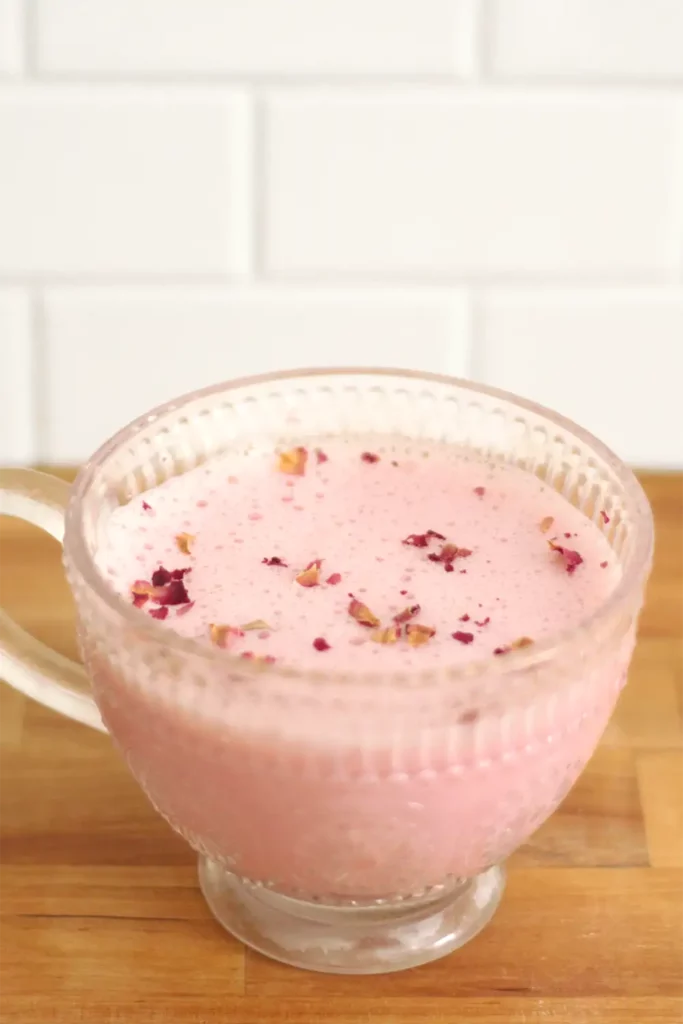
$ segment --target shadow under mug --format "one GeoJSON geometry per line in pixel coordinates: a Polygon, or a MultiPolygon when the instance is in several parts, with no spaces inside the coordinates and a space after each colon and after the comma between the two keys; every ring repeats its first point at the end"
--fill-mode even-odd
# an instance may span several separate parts
{"type": "Polygon", "coordinates": [[[75,600],[82,667],[46,648],[0,612],[0,674],[24,694],[87,725],[108,732],[153,805],[198,852],[200,884],[212,912],[233,934],[273,958],[314,970],[343,973],[398,971],[443,956],[472,938],[492,916],[504,888],[503,862],[553,811],[572,786],[598,742],[626,678],[652,555],[653,529],[649,505],[633,473],[597,439],[557,414],[505,392],[442,376],[395,370],[341,369],[286,372],[230,382],[187,395],[142,416],[105,443],[82,469],[74,485],[28,470],[0,471],[0,513],[31,521],[64,543],[64,565],[75,600]],[[381,436],[399,452],[430,441],[466,447],[491,462],[514,463],[543,479],[603,530],[621,567],[621,581],[600,608],[578,626],[502,658],[416,673],[305,672],[276,665],[265,668],[171,632],[115,595],[96,570],[94,556],[114,508],[222,453],[273,450],[349,434],[381,436]]]}

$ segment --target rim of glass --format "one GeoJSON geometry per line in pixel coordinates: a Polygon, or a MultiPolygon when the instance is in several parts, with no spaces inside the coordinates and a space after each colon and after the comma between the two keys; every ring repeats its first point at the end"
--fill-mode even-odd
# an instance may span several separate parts
{"type": "Polygon", "coordinates": [[[507,391],[461,378],[428,372],[382,367],[318,367],[278,371],[238,378],[187,393],[160,405],[129,422],[100,446],[83,466],[75,480],[66,516],[65,545],[68,559],[82,578],[108,608],[151,639],[174,650],[239,670],[240,674],[257,675],[265,679],[274,676],[315,683],[392,681],[397,683],[424,684],[448,682],[493,674],[503,676],[526,671],[546,661],[561,647],[574,645],[580,636],[600,626],[631,600],[634,587],[640,585],[652,555],[654,536],[652,513],[648,500],[633,471],[606,445],[584,428],[551,409],[507,391]],[[298,669],[293,665],[272,665],[256,664],[196,639],[181,637],[127,603],[110,587],[99,572],[83,538],[83,501],[101,465],[112,452],[135,436],[138,430],[169,412],[177,411],[190,402],[247,387],[279,381],[330,376],[363,376],[401,378],[445,385],[509,402],[521,409],[543,416],[556,426],[571,433],[603,459],[618,478],[628,502],[632,505],[637,526],[634,546],[618,584],[597,610],[572,627],[554,632],[532,646],[513,650],[504,658],[487,655],[462,665],[447,665],[432,669],[388,671],[330,671],[314,669],[298,669]]]}

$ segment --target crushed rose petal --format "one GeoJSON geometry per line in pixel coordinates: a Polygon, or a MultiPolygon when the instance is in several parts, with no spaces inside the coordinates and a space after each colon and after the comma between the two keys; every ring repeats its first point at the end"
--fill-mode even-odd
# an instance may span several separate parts
{"type": "Polygon", "coordinates": [[[416,623],[408,623],[406,626],[406,633],[409,645],[413,647],[421,646],[428,642],[436,633],[435,628],[416,623]]]}
{"type": "Polygon", "coordinates": [[[401,635],[401,627],[397,625],[381,628],[379,628],[371,634],[371,640],[380,644],[395,644],[401,635]]]}
{"type": "Polygon", "coordinates": [[[288,564],[284,560],[277,556],[270,557],[264,557],[262,560],[262,564],[269,566],[284,567],[288,567],[288,564]]]}
{"type": "Polygon", "coordinates": [[[483,497],[486,491],[485,487],[481,485],[474,488],[474,492],[477,496],[482,497],[483,497]]]}
{"type": "Polygon", "coordinates": [[[142,503],[142,509],[145,511],[150,511],[152,510],[152,506],[150,504],[143,500],[142,503]]]}
{"type": "Polygon", "coordinates": [[[224,624],[216,624],[212,623],[209,627],[211,641],[217,646],[224,649],[229,648],[235,640],[244,636],[244,632],[239,628],[224,624]]]}
{"type": "Polygon", "coordinates": [[[445,541],[446,537],[438,532],[429,528],[425,533],[419,534],[411,534],[402,541],[402,544],[419,548],[424,548],[428,546],[430,539],[435,539],[445,541]]]}
{"type": "Polygon", "coordinates": [[[521,649],[529,646],[534,643],[533,639],[527,636],[522,636],[512,642],[511,647],[512,650],[521,649]]]}
{"type": "Polygon", "coordinates": [[[251,651],[244,651],[239,655],[242,659],[251,661],[255,663],[268,664],[275,664],[276,658],[271,655],[258,655],[251,651]]]}
{"type": "Polygon", "coordinates": [[[194,606],[196,601],[190,601],[190,602],[177,608],[176,617],[186,615],[194,606]]]}
{"type": "Polygon", "coordinates": [[[350,593],[351,600],[348,609],[348,613],[361,625],[368,627],[380,627],[380,621],[371,611],[366,605],[359,601],[350,593]]]}
{"type": "Polygon", "coordinates": [[[606,561],[604,561],[600,563],[600,567],[604,569],[605,568],[608,566],[608,562],[606,561]]]}
{"type": "Polygon", "coordinates": [[[304,476],[306,469],[306,465],[308,457],[308,452],[305,447],[299,446],[284,452],[279,455],[278,468],[280,472],[291,475],[297,475],[304,476]]]}
{"type": "Polygon", "coordinates": [[[340,573],[333,573],[327,578],[325,582],[329,585],[338,585],[342,581],[342,577],[340,573]]]}
{"type": "Polygon", "coordinates": [[[325,452],[320,448],[315,448],[314,452],[316,459],[317,464],[322,464],[330,460],[325,452]]]}
{"type": "Polygon", "coordinates": [[[453,563],[456,559],[468,557],[472,555],[472,549],[461,548],[451,543],[447,543],[442,546],[440,553],[430,553],[428,557],[430,561],[443,564],[446,572],[450,572],[454,571],[453,563]]]}
{"type": "Polygon", "coordinates": [[[258,619],[249,622],[246,624],[241,625],[240,629],[244,631],[265,630],[269,630],[272,628],[263,619],[258,619]]]}
{"type": "Polygon", "coordinates": [[[185,585],[182,579],[178,579],[172,578],[169,582],[163,585],[153,587],[150,595],[153,600],[161,605],[176,605],[189,603],[190,601],[185,585]]]}
{"type": "Polygon", "coordinates": [[[610,518],[607,514],[605,510],[600,510],[600,516],[601,516],[604,523],[607,524],[610,522],[610,518]]]}
{"type": "Polygon", "coordinates": [[[393,621],[398,625],[407,623],[419,613],[421,609],[420,604],[414,604],[414,605],[407,607],[400,612],[393,616],[393,621]]]}
{"type": "Polygon", "coordinates": [[[370,452],[363,452],[361,455],[361,460],[366,463],[371,464],[377,463],[380,459],[380,456],[378,454],[370,452]]]}
{"type": "Polygon", "coordinates": [[[331,646],[324,637],[316,637],[313,642],[313,647],[318,651],[326,651],[332,648],[331,646]]]}
{"type": "Polygon", "coordinates": [[[309,563],[304,570],[300,571],[295,577],[295,581],[304,587],[308,588],[320,585],[320,571],[322,560],[318,559],[309,563]]]}
{"type": "Polygon", "coordinates": [[[489,615],[487,617],[480,621],[474,620],[474,623],[477,627],[482,628],[489,624],[490,620],[490,619],[489,615]]]}
{"type": "Polygon", "coordinates": [[[548,544],[552,551],[561,556],[564,561],[565,570],[569,574],[573,574],[578,566],[582,564],[584,560],[578,551],[569,549],[557,544],[551,539],[548,544]]]}
{"type": "Polygon", "coordinates": [[[172,578],[171,573],[163,567],[160,567],[152,573],[152,584],[155,586],[161,586],[169,582],[172,578]]]}
{"type": "Polygon", "coordinates": [[[508,653],[512,650],[510,646],[501,646],[494,649],[493,654],[496,655],[503,655],[508,653]]]}
{"type": "Polygon", "coordinates": [[[156,619],[162,620],[166,618],[168,614],[168,606],[162,606],[157,608],[153,608],[149,610],[149,615],[156,619]]]}
{"type": "Polygon", "coordinates": [[[469,644],[473,642],[474,636],[471,632],[456,631],[452,634],[452,638],[464,644],[469,644]]]}
{"type": "Polygon", "coordinates": [[[175,536],[175,541],[178,548],[181,553],[187,555],[191,554],[191,548],[196,538],[191,534],[184,532],[175,536]]]}
{"type": "Polygon", "coordinates": [[[464,622],[466,622],[470,620],[470,615],[466,613],[461,616],[460,615],[459,621],[464,622]]]}
{"type": "Polygon", "coordinates": [[[539,528],[542,533],[546,533],[550,530],[553,525],[554,521],[554,517],[550,516],[546,516],[541,520],[539,524],[539,528]]]}

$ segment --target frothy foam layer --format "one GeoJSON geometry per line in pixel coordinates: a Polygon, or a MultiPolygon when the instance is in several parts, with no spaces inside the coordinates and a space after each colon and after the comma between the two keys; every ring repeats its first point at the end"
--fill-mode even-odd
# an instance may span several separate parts
{"type": "Polygon", "coordinates": [[[183,636],[227,644],[231,652],[268,657],[295,667],[337,670],[412,670],[466,662],[507,649],[522,637],[535,641],[576,624],[593,612],[614,588],[621,569],[602,531],[540,479],[515,467],[485,463],[471,453],[435,444],[411,449],[403,440],[349,438],[324,442],[324,461],[310,447],[304,475],[282,471],[274,453],[228,454],[169,481],[114,511],[96,562],[105,579],[128,602],[134,580],[151,582],[157,568],[191,570],[182,578],[192,605],[159,603],[154,596],[140,598],[139,615],[164,615],[161,625],[183,636]],[[420,605],[395,642],[381,643],[377,628],[364,626],[349,613],[351,593],[388,630],[405,609],[420,605]],[[416,624],[436,632],[418,647],[416,624]],[[237,628],[260,622],[241,636],[212,626],[237,628]],[[318,559],[320,575],[299,575],[318,559]]]}

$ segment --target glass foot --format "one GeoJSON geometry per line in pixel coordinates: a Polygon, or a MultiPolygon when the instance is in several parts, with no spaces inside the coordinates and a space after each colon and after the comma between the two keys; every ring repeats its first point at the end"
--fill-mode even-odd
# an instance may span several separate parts
{"type": "Polygon", "coordinates": [[[472,939],[492,917],[503,893],[505,877],[503,868],[495,865],[476,877],[454,884],[448,891],[394,903],[379,901],[362,904],[325,905],[280,895],[265,887],[246,882],[229,873],[217,862],[200,856],[199,875],[201,889],[213,914],[226,929],[243,942],[269,957],[296,967],[322,972],[345,974],[372,974],[403,970],[443,957],[472,939]]]}

